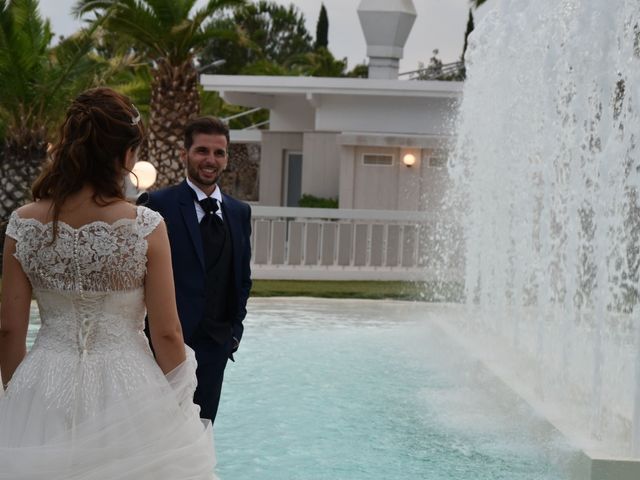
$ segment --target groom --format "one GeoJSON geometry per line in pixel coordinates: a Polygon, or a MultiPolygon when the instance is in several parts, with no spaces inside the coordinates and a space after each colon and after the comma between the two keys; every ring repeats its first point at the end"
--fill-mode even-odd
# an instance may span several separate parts
{"type": "Polygon", "coordinates": [[[228,359],[234,360],[233,354],[238,348],[242,335],[247,302],[251,288],[250,259],[251,210],[248,205],[222,193],[217,183],[228,162],[229,130],[226,124],[214,117],[200,117],[189,121],[184,132],[184,145],[180,157],[185,166],[187,178],[180,184],[142,196],[138,201],[159,212],[166,222],[171,248],[177,305],[185,341],[195,351],[198,364],[196,375],[199,382],[193,399],[201,408],[200,417],[214,420],[218,408],[224,372],[228,359]]]}

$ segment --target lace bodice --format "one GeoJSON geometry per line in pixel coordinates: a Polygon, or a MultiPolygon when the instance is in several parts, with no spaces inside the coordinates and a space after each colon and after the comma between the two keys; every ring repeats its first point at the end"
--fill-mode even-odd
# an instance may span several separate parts
{"type": "Polygon", "coordinates": [[[121,219],[112,224],[98,221],[74,228],[60,221],[57,238],[52,242],[53,223],[42,223],[35,219],[21,218],[15,211],[10,218],[7,234],[16,240],[16,256],[32,285],[41,316],[41,328],[35,346],[73,354],[79,352],[85,355],[91,349],[93,353],[118,349],[143,329],[145,310],[143,288],[146,266],[147,235],[160,223],[162,217],[158,213],[139,205],[135,219],[121,219]]]}
{"type": "Polygon", "coordinates": [[[15,256],[21,264],[34,289],[60,290],[70,292],[81,292],[85,291],[100,292],[129,290],[142,286],[146,270],[146,238],[160,222],[162,217],[158,213],[139,205],[135,219],[123,218],[111,224],[100,221],[91,222],[76,229],[63,222],[58,222],[57,239],[52,243],[53,227],[51,222],[43,223],[35,219],[21,217],[15,212],[11,214],[6,234],[16,240],[16,251],[15,256]]]}
{"type": "Polygon", "coordinates": [[[33,388],[41,381],[43,368],[47,370],[46,384],[41,386],[49,406],[61,409],[69,422],[95,414],[107,387],[116,397],[149,381],[149,371],[140,367],[144,364],[155,366],[143,329],[145,316],[144,281],[146,273],[147,236],[155,229],[162,219],[159,213],[139,205],[135,219],[121,219],[112,224],[98,221],[74,228],[62,222],[58,222],[58,237],[51,243],[53,223],[42,223],[35,219],[21,218],[15,211],[10,218],[6,234],[16,240],[16,257],[31,282],[40,313],[41,326],[32,349],[12,382],[17,382],[16,389],[33,388]]]}

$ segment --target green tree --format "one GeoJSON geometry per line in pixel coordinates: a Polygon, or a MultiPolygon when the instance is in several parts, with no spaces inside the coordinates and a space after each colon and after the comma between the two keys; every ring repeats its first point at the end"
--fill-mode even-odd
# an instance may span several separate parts
{"type": "Polygon", "coordinates": [[[346,73],[346,77],[359,78],[368,78],[368,65],[365,63],[361,63],[363,64],[358,64],[354,66],[352,70],[351,70],[346,73]]]}
{"type": "Polygon", "coordinates": [[[474,23],[474,19],[472,9],[469,9],[468,19],[464,39],[463,50],[461,55],[461,59],[462,65],[460,69],[460,79],[463,80],[466,78],[465,54],[468,47],[468,38],[471,33],[475,28],[474,23]]]}
{"type": "MultiPolygon", "coordinates": [[[[312,51],[312,38],[306,28],[303,14],[292,4],[287,7],[268,1],[261,1],[235,9],[216,21],[219,29],[236,29],[237,39],[216,38],[211,41],[199,58],[199,64],[203,66],[205,73],[209,71],[206,66],[224,58],[224,64],[211,69],[211,73],[279,76],[297,74],[287,64],[289,58],[312,51]]],[[[242,112],[245,108],[224,103],[216,92],[202,92],[202,107],[204,112],[222,117],[229,117],[242,112]]],[[[246,128],[253,125],[262,124],[268,119],[268,109],[246,115],[229,120],[230,128],[246,128]]]]}
{"type": "Polygon", "coordinates": [[[461,57],[462,61],[464,61],[464,56],[466,52],[468,45],[468,38],[471,33],[474,29],[475,28],[474,23],[474,19],[473,14],[471,9],[470,8],[469,12],[467,24],[464,39],[463,49],[461,57]]]}
{"type": "MultiPolygon", "coordinates": [[[[473,14],[472,7],[469,11],[468,19],[465,33],[463,49],[461,57],[462,66],[459,73],[460,80],[464,80],[466,77],[466,67],[464,64],[464,58],[468,45],[468,38],[471,33],[475,27],[473,14]]],[[[477,8],[484,4],[487,0],[469,0],[473,8],[477,8]]]]}
{"type": "Polygon", "coordinates": [[[439,57],[438,59],[439,50],[435,48],[432,52],[433,54],[429,62],[428,66],[426,66],[421,62],[419,62],[419,72],[416,79],[421,80],[431,80],[438,79],[442,74],[443,67],[443,63],[439,57]]]}
{"type": "Polygon", "coordinates": [[[112,64],[99,58],[93,49],[96,24],[92,29],[83,30],[72,36],[61,40],[57,46],[51,47],[53,35],[48,21],[42,19],[39,13],[37,0],[0,0],[0,100],[0,122],[3,127],[2,161],[0,165],[0,222],[4,222],[12,210],[29,200],[29,187],[39,173],[46,158],[47,146],[53,135],[53,129],[63,116],[69,101],[81,91],[110,77],[112,64]]]}
{"type": "Polygon", "coordinates": [[[76,15],[80,16],[95,13],[97,21],[103,21],[107,30],[132,42],[138,52],[144,54],[150,63],[152,78],[149,111],[149,126],[148,145],[150,159],[158,169],[157,188],[176,183],[182,177],[183,167],[179,159],[179,151],[182,129],[187,119],[198,115],[200,106],[198,84],[198,73],[195,57],[214,38],[234,38],[235,30],[220,29],[214,20],[228,8],[243,5],[245,0],[210,0],[201,8],[194,10],[196,0],[78,0],[74,8],[76,15]]]}
{"type": "Polygon", "coordinates": [[[218,59],[224,59],[225,63],[214,71],[224,74],[246,74],[279,75],[291,73],[282,67],[291,57],[312,51],[312,37],[306,29],[304,15],[292,4],[286,7],[271,1],[262,0],[236,9],[231,14],[217,20],[214,24],[220,29],[235,29],[237,39],[213,38],[198,59],[201,65],[208,65],[218,59]]]}
{"type": "Polygon", "coordinates": [[[295,56],[288,62],[288,66],[299,75],[321,77],[341,77],[346,75],[345,72],[347,64],[347,59],[337,60],[328,49],[321,47],[315,51],[295,56]]]}
{"type": "Polygon", "coordinates": [[[315,48],[328,48],[328,35],[329,25],[327,13],[325,6],[322,3],[316,28],[316,33],[315,48]]]}
{"type": "Polygon", "coordinates": [[[411,80],[426,80],[449,81],[464,81],[464,67],[462,62],[455,62],[447,64],[444,64],[438,56],[439,52],[439,49],[434,49],[428,65],[426,67],[423,62],[419,62],[417,71],[412,72],[411,80]]]}

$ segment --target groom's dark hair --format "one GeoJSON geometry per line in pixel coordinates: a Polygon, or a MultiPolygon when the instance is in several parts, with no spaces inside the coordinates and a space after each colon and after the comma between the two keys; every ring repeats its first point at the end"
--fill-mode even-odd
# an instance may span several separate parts
{"type": "Polygon", "coordinates": [[[203,116],[194,118],[188,121],[184,131],[184,146],[185,150],[189,150],[193,143],[193,138],[195,134],[208,134],[225,135],[228,145],[230,142],[229,126],[219,118],[211,116],[203,116]]]}

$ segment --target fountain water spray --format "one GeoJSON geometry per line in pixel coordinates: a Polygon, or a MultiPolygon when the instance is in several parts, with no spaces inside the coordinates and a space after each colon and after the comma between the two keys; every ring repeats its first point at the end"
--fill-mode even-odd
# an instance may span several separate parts
{"type": "Polygon", "coordinates": [[[473,32],[466,58],[467,76],[457,124],[457,144],[448,167],[454,183],[450,200],[459,208],[466,246],[466,299],[473,313],[473,328],[489,332],[537,367],[535,391],[539,402],[555,402],[575,414],[582,411],[588,439],[612,455],[640,458],[640,197],[640,2],[631,0],[494,0],[493,8],[473,32]]]}

